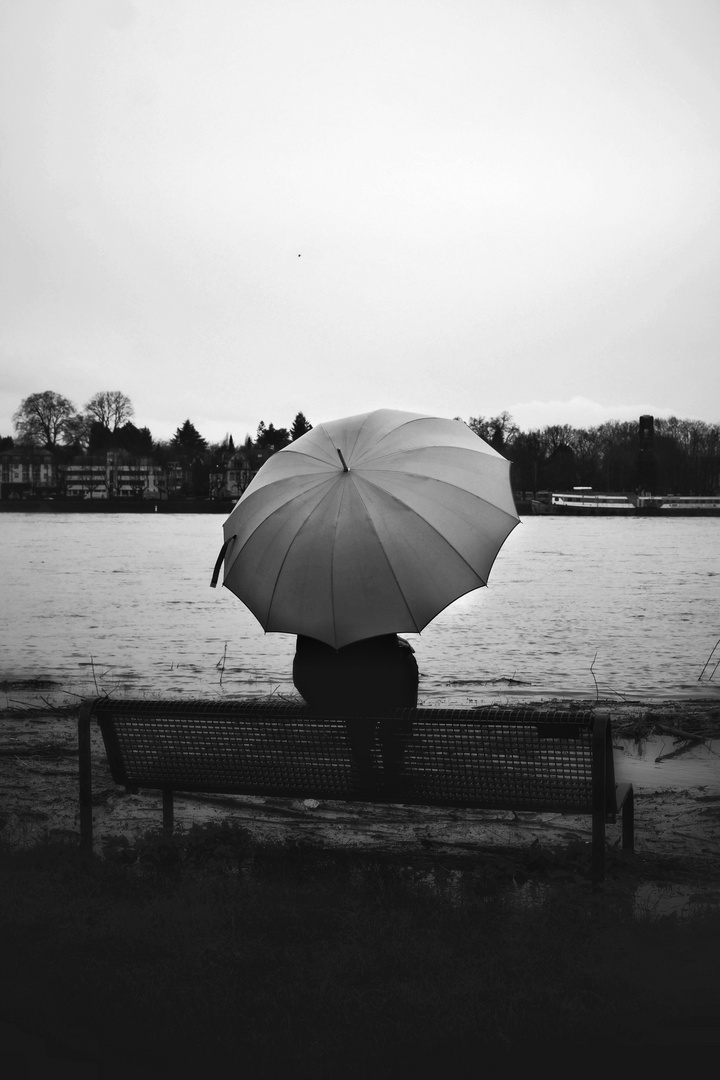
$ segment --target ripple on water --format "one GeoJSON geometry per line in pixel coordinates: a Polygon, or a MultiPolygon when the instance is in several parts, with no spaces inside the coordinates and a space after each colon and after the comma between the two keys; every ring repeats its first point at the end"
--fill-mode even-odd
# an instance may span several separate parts
{"type": "MultiPolygon", "coordinates": [[[[510,535],[494,566],[489,587],[463,597],[439,615],[420,635],[407,635],[415,647],[422,675],[421,694],[426,700],[456,694],[456,704],[471,695],[483,701],[503,701],[522,689],[523,696],[628,697],[710,696],[718,692],[709,670],[698,680],[718,636],[716,612],[720,609],[720,519],[629,522],[599,518],[590,520],[530,517],[510,535]]],[[[295,639],[290,635],[264,634],[254,617],[226,590],[208,588],[221,536],[221,523],[215,515],[192,515],[44,516],[42,530],[33,515],[0,515],[0,549],[3,553],[1,653],[4,671],[30,679],[40,667],[62,682],[88,686],[89,661],[112,675],[130,671],[138,692],[166,692],[178,682],[172,663],[192,664],[183,678],[183,691],[201,696],[230,691],[229,680],[244,689],[249,670],[261,685],[293,693],[290,673],[295,639]],[[218,663],[224,659],[225,674],[220,688],[218,663]]]]}

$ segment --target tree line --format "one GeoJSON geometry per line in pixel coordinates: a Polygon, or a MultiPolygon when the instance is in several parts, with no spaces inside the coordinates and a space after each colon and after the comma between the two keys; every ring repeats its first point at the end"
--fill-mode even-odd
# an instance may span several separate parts
{"type": "Polygon", "coordinates": [[[236,448],[232,436],[228,434],[221,443],[210,444],[188,418],[178,427],[171,440],[156,441],[147,427],[138,428],[132,421],[134,407],[129,397],[120,391],[99,391],[86,402],[82,410],[78,410],[74,403],[54,390],[30,395],[23,400],[13,416],[16,437],[0,437],[0,450],[31,446],[47,450],[66,460],[79,455],[101,455],[110,450],[122,450],[135,457],[154,457],[161,461],[175,458],[190,461],[210,459],[243,450],[252,466],[312,428],[302,412],[298,412],[290,428],[277,428],[271,423],[260,422],[255,439],[247,437],[242,448],[236,448]]]}
{"type": "Polygon", "coordinates": [[[640,418],[636,421],[610,421],[591,428],[577,428],[570,425],[549,425],[537,430],[521,431],[505,411],[495,418],[471,417],[467,425],[512,461],[512,477],[515,490],[534,492],[541,490],[568,490],[575,486],[588,486],[598,491],[648,492],[654,494],[713,495],[720,493],[720,425],[685,419],[640,418]]]}
{"type": "MultiPolygon", "coordinates": [[[[658,419],[643,428],[642,419],[630,422],[612,421],[590,428],[577,428],[570,425],[551,425],[522,432],[508,412],[503,412],[493,417],[474,416],[465,421],[471,429],[512,462],[512,481],[515,491],[564,490],[583,484],[599,491],[649,491],[655,493],[710,495],[720,492],[720,425],[676,418],[658,419]]],[[[13,417],[17,437],[0,438],[0,449],[10,449],[17,445],[43,447],[66,459],[81,454],[100,454],[112,449],[123,450],[136,457],[153,457],[161,463],[178,458],[195,465],[198,470],[209,470],[239,451],[252,471],[268,457],[312,428],[302,411],[297,413],[290,429],[261,421],[254,436],[237,448],[230,434],[221,443],[209,444],[188,418],[178,427],[171,441],[155,441],[147,427],[138,428],[132,421],[134,410],[131,400],[120,391],[101,391],[92,396],[80,411],[70,400],[50,390],[25,397],[13,417]]]]}

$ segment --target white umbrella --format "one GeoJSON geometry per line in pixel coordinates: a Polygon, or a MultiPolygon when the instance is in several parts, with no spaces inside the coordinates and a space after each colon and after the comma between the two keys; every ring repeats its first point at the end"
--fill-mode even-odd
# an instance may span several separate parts
{"type": "Polygon", "coordinates": [[[498,551],[519,520],[509,481],[510,463],[460,421],[393,410],[379,410],[318,425],[267,460],[243,494],[224,525],[225,542],[215,570],[214,586],[224,557],[224,584],[244,602],[266,630],[311,636],[337,648],[362,639],[390,632],[420,632],[448,603],[485,584],[498,551]]]}

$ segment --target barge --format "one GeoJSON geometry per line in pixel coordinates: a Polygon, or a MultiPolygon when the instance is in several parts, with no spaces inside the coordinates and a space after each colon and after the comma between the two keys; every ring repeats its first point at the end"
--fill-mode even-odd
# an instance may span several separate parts
{"type": "Polygon", "coordinates": [[[560,492],[539,491],[531,503],[532,514],[572,515],[589,516],[601,515],[622,516],[655,516],[664,517],[687,516],[720,516],[720,496],[680,496],[672,495],[656,496],[641,494],[596,492],[586,487],[576,487],[572,491],[560,492]]]}

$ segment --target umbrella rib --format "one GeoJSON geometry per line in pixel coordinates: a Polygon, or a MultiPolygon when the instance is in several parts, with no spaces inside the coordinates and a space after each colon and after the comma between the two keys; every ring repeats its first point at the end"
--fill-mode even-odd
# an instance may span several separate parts
{"type": "MultiPolygon", "coordinates": [[[[418,518],[441,539],[442,542],[453,551],[458,558],[465,564],[478,579],[482,582],[483,586],[487,586],[487,580],[483,580],[477,571],[459,551],[446,538],[441,531],[424,518],[416,511],[401,499],[397,496],[389,492],[365,477],[364,482],[382,493],[384,497],[389,498],[396,502],[418,518]]],[[[515,523],[513,528],[519,523],[519,519],[512,516],[508,513],[478,496],[474,496],[479,501],[491,506],[494,510],[498,510],[515,523]]],[[[369,519],[373,522],[371,516],[368,514],[369,519]]],[[[455,485],[449,485],[454,487],[455,485]]]]}
{"type": "MultiPolygon", "coordinates": [[[[448,480],[442,480],[434,479],[433,482],[443,485],[451,489],[460,491],[471,496],[479,502],[504,515],[517,523],[519,519],[516,514],[512,514],[487,498],[471,492],[461,484],[448,480]]],[[[402,501],[381,486],[371,480],[366,474],[367,470],[363,476],[364,481],[378,490],[402,503],[402,501]]],[[[402,476],[411,476],[423,481],[428,479],[426,474],[404,470],[402,476]]],[[[395,470],[384,470],[378,469],[393,474],[395,470]]]]}
{"type": "MultiPolygon", "coordinates": [[[[316,503],[299,528],[288,545],[275,578],[271,596],[267,608],[267,615],[268,619],[272,609],[279,582],[282,575],[282,571],[293,547],[299,538],[301,534],[306,528],[311,518],[316,514],[323,503],[333,493],[330,487],[320,500],[316,503]]],[[[334,532],[336,532],[339,515],[337,513],[334,528],[334,532]]],[[[340,478],[343,474],[340,470],[337,474],[340,478]]],[[[333,615],[333,630],[335,628],[333,615]]],[[[331,588],[332,586],[332,575],[331,577],[331,588]]]]}
{"type": "MultiPolygon", "coordinates": [[[[413,613],[405,600],[405,597],[391,562],[388,558],[371,514],[359,488],[353,476],[352,480],[355,492],[362,503],[365,510],[366,518],[374,533],[377,538],[379,546],[391,575],[397,584],[399,594],[403,599],[407,611],[417,631],[419,632],[418,625],[413,613]]],[[[335,617],[335,593],[334,584],[335,580],[334,569],[335,553],[336,547],[334,541],[331,548],[331,561],[330,584],[332,602],[331,606],[333,614],[333,631],[335,638],[337,635],[337,629],[335,617]]],[[[335,517],[333,529],[333,541],[336,534],[341,515],[342,503],[345,495],[343,491],[335,517]]],[[[308,520],[303,523],[303,529],[308,520]]]]}
{"type": "MultiPolygon", "coordinates": [[[[413,454],[421,450],[433,450],[442,445],[442,441],[388,451],[387,454],[378,453],[378,449],[384,441],[397,435],[398,431],[416,424],[425,422],[436,418],[425,415],[418,415],[406,418],[400,425],[394,427],[375,439],[372,445],[365,449],[354,463],[357,468],[370,453],[372,460],[396,454],[413,454]]],[[[482,453],[491,458],[504,457],[479,436],[475,436],[483,449],[466,445],[447,444],[455,450],[461,450],[475,454],[482,453]]],[[[356,444],[359,439],[363,428],[368,421],[369,416],[357,431],[356,444]]],[[[462,425],[468,427],[461,421],[457,421],[462,425]]],[[[472,433],[470,428],[467,433],[472,433]]]]}
{"type": "MultiPolygon", "coordinates": [[[[254,536],[257,530],[275,515],[284,512],[288,503],[293,500],[294,495],[290,492],[285,500],[277,505],[269,516],[258,521],[254,528],[244,537],[242,541],[232,553],[232,566],[242,553],[244,549],[254,536]]],[[[327,477],[321,474],[307,489],[308,492],[327,483],[327,477]]],[[[273,483],[282,483],[286,481],[276,481],[273,483]]]]}
{"type": "Polygon", "coordinates": [[[291,443],[288,447],[283,447],[279,453],[293,453],[297,458],[301,457],[320,464],[327,466],[335,463],[333,459],[329,456],[328,458],[322,457],[304,450],[295,449],[291,443]]]}
{"type": "MultiPolygon", "coordinates": [[[[395,581],[397,585],[399,595],[402,596],[407,612],[415,627],[416,632],[420,633],[420,628],[414,614],[408,604],[394,568],[386,553],[383,543],[372,516],[368,509],[367,504],[357,484],[355,484],[355,489],[359,498],[365,507],[366,517],[378,541],[379,546],[392,577],[395,581]]],[[[381,488],[364,478],[364,482],[382,492],[381,488]]],[[[388,496],[402,505],[406,505],[394,496],[388,496]]],[[[387,491],[382,494],[388,495],[387,491]]]]}
{"type": "MultiPolygon", "coordinates": [[[[380,536],[362,494],[353,478],[354,488],[365,510],[366,518],[376,537],[391,575],[397,584],[399,595],[403,597],[408,614],[419,633],[419,627],[414,615],[407,603],[392,564],[388,558],[380,536]]],[[[288,545],[280,565],[267,609],[268,617],[273,605],[276,592],[283,568],[295,543],[299,539],[301,534],[308,526],[313,515],[318,511],[322,504],[330,495],[332,491],[328,491],[318,503],[312,509],[288,545]]],[[[333,632],[336,632],[334,593],[334,573],[335,543],[331,548],[331,562],[330,585],[332,598],[333,624],[333,632]]],[[[335,517],[333,528],[333,537],[336,534],[341,515],[342,500],[341,498],[335,517]]],[[[339,477],[352,475],[339,472],[339,477]]]]}
{"type": "MultiPolygon", "coordinates": [[[[376,467],[376,463],[393,457],[403,458],[409,455],[416,455],[424,453],[430,454],[443,447],[429,445],[424,447],[412,447],[391,449],[384,453],[378,453],[372,448],[371,462],[362,466],[362,462],[356,463],[356,467],[372,468],[376,467]]],[[[451,450],[456,454],[461,453],[471,455],[475,458],[480,457],[485,461],[497,462],[499,458],[509,463],[509,460],[493,451],[489,453],[477,448],[466,446],[446,446],[445,448],[451,450]]]]}
{"type": "MultiPolygon", "coordinates": [[[[423,415],[405,419],[399,426],[394,427],[387,431],[375,441],[372,447],[367,448],[356,463],[358,466],[362,461],[369,451],[375,460],[376,448],[385,440],[390,437],[397,434],[397,431],[419,421],[429,419],[423,415]]],[[[361,434],[370,417],[368,416],[358,430],[356,438],[356,445],[360,438],[361,434]]],[[[407,450],[395,451],[401,453],[408,453],[413,452],[411,448],[407,450]]]]}

